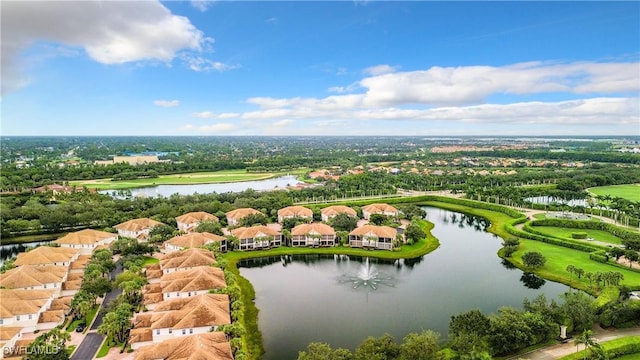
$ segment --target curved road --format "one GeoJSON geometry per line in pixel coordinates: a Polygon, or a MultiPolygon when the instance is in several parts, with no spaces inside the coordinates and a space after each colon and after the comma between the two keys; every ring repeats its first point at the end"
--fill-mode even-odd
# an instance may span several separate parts
{"type": "MultiPolygon", "coordinates": [[[[73,353],[70,360],[86,360],[93,359],[105,338],[105,336],[96,332],[97,328],[102,324],[103,316],[100,311],[102,308],[107,306],[109,302],[117,297],[121,293],[121,289],[117,288],[106,294],[99,310],[93,322],[90,326],[90,330],[80,344],[73,353]]],[[[116,262],[116,267],[110,274],[111,280],[114,280],[117,275],[120,274],[123,270],[122,266],[116,262]]]]}

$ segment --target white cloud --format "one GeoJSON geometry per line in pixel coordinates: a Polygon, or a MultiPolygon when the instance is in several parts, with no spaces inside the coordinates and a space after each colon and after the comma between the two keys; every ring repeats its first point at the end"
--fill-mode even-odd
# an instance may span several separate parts
{"type": "Polygon", "coordinates": [[[152,103],[154,103],[154,105],[162,107],[174,107],[179,106],[180,102],[179,100],[156,100],[152,103]]]}
{"type": "Polygon", "coordinates": [[[208,111],[204,111],[206,112],[200,112],[191,114],[195,117],[209,119],[223,119],[236,118],[240,116],[242,114],[236,113],[222,113],[218,114],[208,111]]]}
{"type": "Polygon", "coordinates": [[[395,72],[401,67],[397,66],[392,66],[385,64],[380,64],[382,65],[378,65],[370,67],[369,67],[363,70],[363,73],[374,76],[382,75],[395,72]]]}
{"type": "Polygon", "coordinates": [[[271,17],[267,19],[266,18],[265,23],[270,24],[277,24],[279,20],[277,17],[271,17]]]}
{"type": "Polygon", "coordinates": [[[195,56],[191,54],[184,54],[180,57],[186,64],[188,68],[194,71],[199,72],[204,72],[215,71],[222,72],[238,68],[240,65],[233,65],[211,60],[201,56],[195,56]]]}
{"type": "Polygon", "coordinates": [[[227,132],[231,131],[235,129],[235,125],[234,125],[230,123],[215,123],[217,124],[206,125],[198,127],[198,130],[202,132],[213,133],[227,132]]]}
{"type": "Polygon", "coordinates": [[[294,123],[296,121],[289,119],[283,119],[272,124],[273,127],[286,127],[294,123]]]}
{"type": "Polygon", "coordinates": [[[174,15],[159,1],[4,1],[2,5],[2,92],[14,90],[25,84],[24,67],[25,59],[20,58],[21,53],[36,42],[47,42],[60,44],[67,47],[84,49],[90,58],[102,64],[118,64],[141,61],[154,61],[171,62],[179,51],[201,52],[210,40],[185,17],[174,15]]]}
{"type": "Polygon", "coordinates": [[[202,12],[206,12],[210,6],[211,7],[214,3],[216,1],[210,0],[191,0],[190,2],[191,6],[197,9],[202,12]]]}

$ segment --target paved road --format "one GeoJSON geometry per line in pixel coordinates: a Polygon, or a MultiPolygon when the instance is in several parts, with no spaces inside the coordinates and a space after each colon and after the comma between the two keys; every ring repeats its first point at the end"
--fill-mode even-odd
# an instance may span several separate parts
{"type": "MultiPolygon", "coordinates": [[[[516,356],[511,358],[512,359],[543,360],[550,360],[559,358],[576,352],[576,346],[572,340],[567,341],[569,342],[554,345],[516,356]]],[[[617,338],[628,336],[635,336],[640,335],[640,328],[618,329],[609,330],[596,327],[594,330],[594,336],[598,341],[600,343],[616,339],[617,338]]],[[[584,346],[580,346],[580,350],[583,350],[584,346]]]]}
{"type": "MultiPolygon", "coordinates": [[[[70,360],[86,360],[93,359],[95,355],[98,351],[105,337],[94,331],[102,324],[103,316],[100,310],[108,304],[111,300],[116,298],[121,293],[121,289],[117,288],[106,294],[101,306],[90,328],[90,330],[72,355],[70,360]]],[[[114,280],[117,275],[121,273],[123,269],[121,265],[116,263],[116,267],[110,274],[111,280],[114,280]]]]}
{"type": "Polygon", "coordinates": [[[92,359],[98,351],[105,337],[102,335],[95,332],[91,332],[86,334],[85,338],[83,340],[71,357],[70,360],[87,360],[92,359]]]}

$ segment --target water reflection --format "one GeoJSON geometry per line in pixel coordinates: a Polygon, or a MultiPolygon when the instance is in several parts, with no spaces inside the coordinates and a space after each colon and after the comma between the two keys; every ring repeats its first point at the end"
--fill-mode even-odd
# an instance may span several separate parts
{"type": "Polygon", "coordinates": [[[450,224],[457,225],[461,229],[467,228],[471,228],[479,232],[485,232],[491,225],[489,221],[483,218],[471,216],[465,214],[448,212],[446,213],[442,213],[441,221],[445,224],[450,224]]]}
{"type": "Polygon", "coordinates": [[[507,269],[512,270],[514,270],[518,268],[506,259],[502,259],[501,262],[502,266],[507,269]]]}
{"type": "Polygon", "coordinates": [[[53,240],[49,240],[45,241],[34,242],[19,244],[9,244],[0,246],[0,265],[5,261],[12,258],[16,257],[18,253],[25,252],[29,249],[40,245],[47,244],[53,240]]]}
{"type": "Polygon", "coordinates": [[[546,282],[545,280],[532,273],[523,273],[523,274],[520,279],[520,280],[524,285],[525,286],[530,289],[540,289],[546,282]]]}

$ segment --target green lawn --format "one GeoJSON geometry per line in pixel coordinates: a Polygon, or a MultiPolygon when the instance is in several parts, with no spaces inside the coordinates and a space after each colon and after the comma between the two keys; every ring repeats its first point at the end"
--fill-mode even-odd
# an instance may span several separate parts
{"type": "Polygon", "coordinates": [[[640,184],[627,184],[623,185],[616,185],[599,187],[589,188],[588,191],[596,195],[609,195],[613,197],[619,197],[634,201],[640,201],[640,184]]]}
{"type": "MultiPolygon", "coordinates": [[[[623,348],[636,345],[640,343],[640,336],[628,336],[604,342],[600,344],[602,348],[605,352],[610,352],[614,350],[618,352],[623,348]]],[[[585,355],[585,350],[580,350],[579,352],[568,355],[560,358],[562,360],[573,360],[584,359],[585,355]]],[[[615,359],[640,359],[640,351],[633,354],[629,354],[621,357],[616,357],[615,359]]],[[[580,349],[584,349],[584,345],[580,345],[580,349]]],[[[587,350],[587,356],[590,350],[587,350]]]]}
{"type": "Polygon", "coordinates": [[[146,267],[146,266],[159,263],[159,259],[157,258],[146,256],[142,265],[142,267],[146,267]]]}
{"type": "Polygon", "coordinates": [[[101,190],[113,190],[133,188],[158,185],[173,185],[196,184],[221,183],[232,182],[258,180],[262,180],[274,177],[288,174],[297,175],[305,172],[307,170],[295,170],[287,172],[249,173],[242,169],[240,170],[228,170],[213,172],[183,173],[181,174],[161,175],[157,178],[114,181],[110,179],[99,179],[91,180],[71,181],[70,184],[74,186],[84,186],[101,190]]]}
{"type": "Polygon", "coordinates": [[[82,319],[74,320],[67,326],[66,330],[69,332],[73,332],[80,323],[85,323],[86,327],[83,333],[87,332],[100,307],[99,305],[95,305],[89,312],[87,315],[86,319],[82,319]]]}
{"type": "Polygon", "coordinates": [[[534,251],[542,253],[546,259],[545,265],[540,269],[536,271],[536,274],[546,279],[557,281],[570,285],[575,288],[586,290],[589,288],[589,281],[584,277],[578,280],[575,275],[570,275],[566,270],[566,266],[571,265],[591,273],[612,271],[622,273],[624,277],[621,284],[626,285],[635,289],[640,288],[640,272],[636,272],[594,261],[589,259],[589,253],[582,252],[559,246],[553,245],[538,241],[524,239],[520,239],[520,246],[518,251],[512,255],[511,260],[520,267],[522,267],[522,256],[525,252],[534,251]]]}
{"type": "MultiPolygon", "coordinates": [[[[587,233],[587,237],[595,240],[613,244],[622,244],[622,240],[619,238],[605,231],[599,230],[582,229],[572,228],[567,228],[544,226],[534,226],[533,228],[545,234],[563,238],[572,239],[572,232],[580,232],[587,233]]],[[[585,239],[584,241],[589,241],[585,239]]]]}

